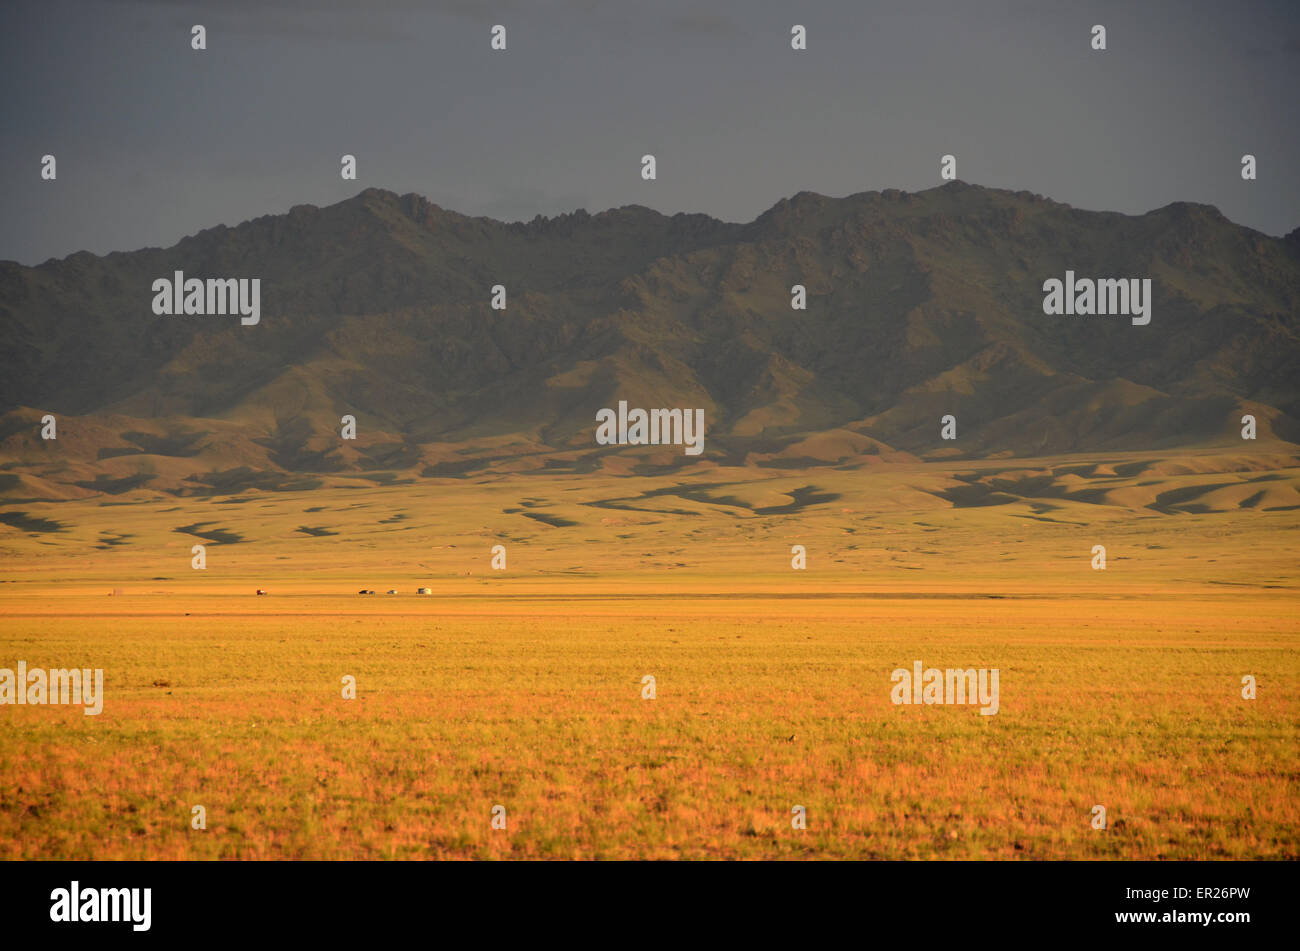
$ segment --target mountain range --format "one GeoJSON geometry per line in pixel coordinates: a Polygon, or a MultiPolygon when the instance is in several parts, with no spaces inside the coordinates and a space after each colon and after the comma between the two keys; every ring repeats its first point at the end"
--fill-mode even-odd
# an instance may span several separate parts
{"type": "Polygon", "coordinates": [[[166,249],[73,256],[32,267],[0,261],[0,493],[11,499],[55,499],[146,490],[189,495],[531,472],[673,473],[726,465],[781,469],[1181,447],[1242,447],[1241,416],[1256,416],[1259,444],[1291,452],[1300,440],[1300,229],[1280,239],[1232,223],[1212,207],[1179,202],[1138,216],[1078,210],[1037,195],[952,183],[915,194],[891,190],[831,198],[801,191],[746,224],[632,206],[510,223],[456,214],[415,195],[368,189],[345,201],[205,230],[166,249]],[[593,438],[596,412],[621,400],[634,407],[702,407],[707,421],[703,455],[687,456],[677,447],[600,446],[593,438]],[[1123,318],[1047,316],[1042,282],[1068,271],[1091,278],[1151,278],[1153,319],[1144,327],[1123,318]],[[154,315],[152,283],[179,271],[188,277],[261,279],[261,321],[244,327],[237,317],[154,315]],[[957,439],[940,439],[940,418],[955,416],[957,439]],[[356,417],[356,440],[339,438],[344,415],[356,417]],[[45,414],[56,418],[57,440],[40,438],[45,414]],[[795,284],[806,287],[806,310],[790,306],[795,284]],[[506,288],[505,310],[491,307],[493,286],[506,288]]]}

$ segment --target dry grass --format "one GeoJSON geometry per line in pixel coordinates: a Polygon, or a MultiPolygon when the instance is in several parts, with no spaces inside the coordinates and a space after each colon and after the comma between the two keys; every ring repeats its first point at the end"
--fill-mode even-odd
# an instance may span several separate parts
{"type": "Polygon", "coordinates": [[[958,509],[919,500],[928,469],[905,474],[826,473],[711,491],[751,502],[812,481],[840,499],[777,516],[672,496],[630,511],[585,505],[673,482],[569,478],[260,496],[242,504],[176,499],[25,505],[31,514],[64,522],[65,532],[28,534],[4,528],[0,575],[0,665],[103,667],[107,694],[102,716],[60,707],[0,707],[0,856],[7,858],[809,857],[952,858],[1300,858],[1296,511],[1159,514],[1142,509],[1064,502],[1041,522],[1024,505],[958,509]],[[927,665],[1001,668],[1001,713],[983,718],[974,707],[893,706],[889,673],[918,659],[927,665]],[[198,521],[244,534],[245,543],[209,546],[207,572],[189,569],[191,538],[173,530],[198,521]],[[579,524],[555,528],[506,509],[549,512],[579,524]],[[509,571],[488,571],[490,544],[508,545],[509,571]],[[790,571],[789,547],[808,546],[809,571],[790,571]],[[1108,571],[1090,571],[1090,547],[1108,545],[1108,571]],[[207,807],[207,831],[189,829],[191,805],[207,807]],[[1106,805],[1111,828],[1091,830],[1092,805],[1106,805]],[[508,808],[508,831],[488,826],[495,803],[508,808]],[[1242,675],[1258,677],[1258,700],[1240,698],[1242,675]],[[657,700],[640,699],[642,675],[657,677],[657,700]],[[357,677],[358,699],[340,698],[342,675],[357,677]],[[790,808],[806,806],[808,830],[791,829],[790,808]],[[107,531],[130,536],[124,544],[96,547],[107,531]],[[358,587],[404,592],[361,599],[358,587]],[[327,527],[338,535],[300,534],[300,525],[327,527]]]}

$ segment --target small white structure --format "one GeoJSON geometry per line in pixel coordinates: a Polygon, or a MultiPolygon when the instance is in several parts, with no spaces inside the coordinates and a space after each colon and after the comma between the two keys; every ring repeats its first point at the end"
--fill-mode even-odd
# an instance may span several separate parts
{"type": "Polygon", "coordinates": [[[393,588],[395,589],[389,589],[386,593],[389,595],[395,595],[398,593],[397,589],[393,588]]]}

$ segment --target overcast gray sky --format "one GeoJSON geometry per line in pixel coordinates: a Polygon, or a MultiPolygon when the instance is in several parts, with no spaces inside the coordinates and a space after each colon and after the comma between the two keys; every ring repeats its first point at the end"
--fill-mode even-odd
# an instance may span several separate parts
{"type": "Polygon", "coordinates": [[[1294,104],[1300,84],[1300,2],[1254,0],[1118,2],[1079,0],[799,0],[533,0],[369,0],[363,3],[238,0],[204,4],[169,0],[7,0],[0,9],[0,258],[31,264],[84,249],[98,253],[172,244],[189,233],[307,204],[330,204],[371,186],[419,193],[450,210],[511,220],[633,203],[745,222],[797,190],[838,196],[882,188],[921,189],[939,184],[939,156],[953,153],[961,180],[1035,192],[1079,207],[1141,213],[1176,200],[1212,203],[1233,220],[1275,235],[1300,227],[1300,128],[1294,104]],[[341,181],[338,162],[345,152],[358,156],[358,181],[341,181]],[[489,50],[489,29],[496,22],[508,27],[507,52],[489,50]],[[645,152],[657,155],[658,181],[641,181],[639,160],[645,152]],[[1259,180],[1241,181],[1241,154],[1258,156],[1259,180]],[[207,51],[190,50],[190,26],[207,26],[207,51]],[[1093,23],[1107,26],[1107,51],[1089,49],[1093,23]],[[56,155],[58,181],[41,181],[39,160],[56,155]],[[808,50],[790,49],[790,27],[807,26],[808,50]]]}

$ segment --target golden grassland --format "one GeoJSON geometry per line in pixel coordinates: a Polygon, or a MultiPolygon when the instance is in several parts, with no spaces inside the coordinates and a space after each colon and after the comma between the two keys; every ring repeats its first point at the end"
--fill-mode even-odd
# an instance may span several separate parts
{"type": "MultiPolygon", "coordinates": [[[[1105,465],[1083,478],[1083,496],[960,508],[933,494],[979,466],[923,464],[866,471],[718,472],[687,477],[521,476],[204,499],[143,496],[0,506],[30,530],[0,525],[0,667],[103,667],[106,697],[99,717],[72,706],[0,706],[0,856],[12,858],[1292,858],[1300,857],[1300,603],[1295,468],[1246,469],[1212,454],[1117,475],[1105,465]],[[892,705],[890,672],[918,660],[927,666],[1000,668],[1000,713],[981,717],[976,707],[892,705]],[[189,567],[196,531],[227,538],[207,544],[207,570],[189,567]],[[489,548],[507,545],[507,571],[491,572],[489,548]],[[808,548],[808,570],[790,570],[794,544],[808,548]],[[1107,570],[1090,569],[1094,544],[1107,546],[1107,570]],[[508,829],[490,829],[493,805],[507,807],[508,829]],[[1110,828],[1091,829],[1093,805],[1106,806],[1110,828]],[[207,808],[207,830],[189,828],[194,804],[207,808]],[[807,808],[807,831],[791,828],[791,806],[807,808]],[[1241,677],[1257,677],[1258,699],[1241,698],[1241,677]],[[640,699],[644,674],[657,678],[657,699],[640,699]],[[357,700],[341,698],[342,676],[357,678],[357,700]]],[[[1062,463],[1043,460],[999,465],[1042,472],[1062,463]]]]}

